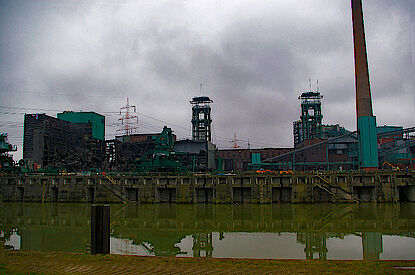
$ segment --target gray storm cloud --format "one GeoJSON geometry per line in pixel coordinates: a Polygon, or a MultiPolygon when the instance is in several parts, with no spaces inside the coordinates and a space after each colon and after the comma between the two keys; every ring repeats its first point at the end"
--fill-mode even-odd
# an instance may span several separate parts
{"type": "MultiPolygon", "coordinates": [[[[190,135],[190,98],[199,94],[199,84],[203,83],[203,93],[213,98],[214,140],[221,148],[228,147],[235,131],[244,147],[249,139],[252,147],[292,146],[292,122],[299,117],[298,94],[308,90],[308,78],[319,79],[320,90],[323,94],[323,122],[329,124],[340,124],[351,130],[355,129],[354,76],[350,0],[283,1],[119,1],[0,1],[0,107],[2,130],[8,132],[12,142],[22,147],[23,113],[32,113],[42,109],[50,115],[57,115],[55,110],[96,111],[107,116],[107,138],[113,137],[116,132],[117,112],[125,103],[126,96],[137,106],[140,118],[139,132],[158,132],[166,122],[181,139],[190,135]]],[[[414,1],[365,0],[364,12],[374,111],[378,124],[414,126],[413,14],[414,1]]]]}

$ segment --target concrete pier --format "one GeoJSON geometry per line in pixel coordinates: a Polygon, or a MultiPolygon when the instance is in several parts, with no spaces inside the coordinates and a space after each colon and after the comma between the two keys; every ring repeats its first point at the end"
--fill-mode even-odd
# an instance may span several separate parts
{"type": "Polygon", "coordinates": [[[266,174],[244,174],[216,175],[204,174],[168,176],[108,175],[36,175],[4,176],[0,178],[3,201],[46,202],[68,202],[109,203],[115,202],[138,203],[253,203],[257,204],[268,203],[303,203],[326,202],[382,202],[415,201],[415,172],[384,172],[380,171],[358,172],[297,173],[292,175],[266,174]]]}

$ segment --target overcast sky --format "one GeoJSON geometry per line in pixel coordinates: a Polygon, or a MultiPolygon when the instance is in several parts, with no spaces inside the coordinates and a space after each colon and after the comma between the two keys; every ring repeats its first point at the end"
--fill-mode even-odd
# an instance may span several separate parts
{"type": "MultiPolygon", "coordinates": [[[[31,1],[0,1],[0,131],[9,133],[10,141],[20,147],[15,159],[21,158],[24,113],[46,113],[53,116],[64,110],[97,112],[106,115],[106,139],[113,138],[118,128],[119,108],[125,105],[126,97],[138,108],[138,133],[161,132],[163,125],[170,126],[179,138],[191,137],[191,98],[200,95],[200,83],[204,83],[202,93],[213,99],[213,141],[221,148],[229,148],[235,131],[241,148],[246,148],[248,139],[252,148],[293,146],[292,122],[299,119],[300,111],[298,95],[309,90],[309,77],[315,90],[318,78],[320,91],[323,95],[323,124],[339,124],[350,130],[356,130],[353,46],[350,0],[257,0],[195,1],[185,0],[31,1]]],[[[364,15],[373,105],[378,125],[415,126],[414,56],[414,20],[415,0],[363,0],[364,15]]]]}

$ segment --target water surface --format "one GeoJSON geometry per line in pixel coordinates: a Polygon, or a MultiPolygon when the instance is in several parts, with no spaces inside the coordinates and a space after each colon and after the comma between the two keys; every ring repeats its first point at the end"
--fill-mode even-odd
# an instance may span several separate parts
{"type": "MultiPolygon", "coordinates": [[[[111,253],[118,254],[201,257],[257,258],[272,259],[401,259],[415,259],[415,203],[392,204],[283,204],[261,205],[242,204],[237,205],[193,204],[177,204],[111,205],[111,253]]],[[[5,245],[8,249],[52,251],[85,252],[90,242],[90,205],[77,203],[4,203],[0,203],[0,229],[5,245]]]]}

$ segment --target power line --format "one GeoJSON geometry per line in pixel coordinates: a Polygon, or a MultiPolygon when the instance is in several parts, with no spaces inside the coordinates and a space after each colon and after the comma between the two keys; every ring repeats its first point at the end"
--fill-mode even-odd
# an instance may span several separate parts
{"type": "Polygon", "coordinates": [[[0,108],[10,109],[25,110],[31,110],[46,111],[50,111],[59,112],[63,110],[50,109],[46,109],[32,108],[23,107],[7,106],[6,106],[0,106],[0,108]]]}
{"type": "Polygon", "coordinates": [[[10,112],[1,112],[0,110],[0,114],[11,115],[24,115],[25,113],[10,112]]]}
{"type": "MultiPolygon", "coordinates": [[[[52,112],[63,112],[68,110],[47,109],[31,108],[25,107],[5,106],[0,106],[0,108],[10,109],[27,110],[47,111],[52,112]]],[[[151,119],[171,125],[184,129],[188,131],[191,128],[188,128],[178,125],[159,119],[139,112],[135,112],[138,114],[151,119]]],[[[119,112],[109,111],[105,112],[100,112],[98,113],[115,115],[118,114],[119,116],[119,112]]],[[[25,113],[20,113],[23,114],[25,113]]]]}
{"type": "Polygon", "coordinates": [[[22,90],[0,90],[0,92],[5,93],[16,93],[33,94],[44,95],[51,96],[49,95],[56,96],[67,96],[72,97],[75,95],[80,95],[83,97],[90,97],[97,98],[97,95],[104,97],[107,98],[123,98],[125,97],[117,96],[113,96],[112,94],[104,93],[98,93],[95,95],[85,95],[85,92],[80,92],[74,93],[72,94],[47,91],[40,91],[22,90]]]}
{"type": "MultiPolygon", "coordinates": [[[[178,130],[174,130],[174,132],[185,137],[190,138],[189,132],[191,131],[191,128],[182,126],[159,119],[149,115],[143,114],[145,113],[135,112],[142,116],[162,123],[169,126],[174,126],[181,129],[187,131],[185,132],[178,130]]],[[[64,110],[52,109],[44,109],[24,107],[8,106],[1,106],[0,104],[0,108],[8,109],[25,110],[32,110],[54,112],[64,112],[64,110]]],[[[158,127],[148,122],[140,121],[138,125],[143,128],[154,131],[161,131],[158,127]]],[[[215,134],[216,143],[222,143],[219,141],[225,141],[228,143],[232,142],[232,139],[227,137],[219,136],[215,134]]],[[[249,143],[254,145],[263,146],[275,146],[272,144],[266,143],[253,140],[249,138],[249,143]]],[[[13,124],[9,125],[5,124],[0,124],[0,126],[4,127],[17,128],[21,128],[24,126],[22,125],[13,124]]],[[[119,112],[111,111],[99,112],[109,116],[115,116],[119,115],[119,112]]],[[[22,115],[26,113],[10,112],[0,112],[0,114],[22,115]]],[[[112,122],[110,123],[106,123],[106,127],[119,127],[119,125],[112,122]]],[[[248,142],[248,140],[242,139],[237,139],[240,141],[246,143],[248,142]]]]}

